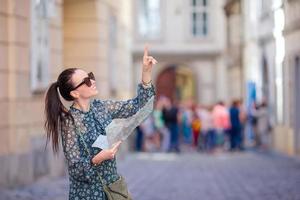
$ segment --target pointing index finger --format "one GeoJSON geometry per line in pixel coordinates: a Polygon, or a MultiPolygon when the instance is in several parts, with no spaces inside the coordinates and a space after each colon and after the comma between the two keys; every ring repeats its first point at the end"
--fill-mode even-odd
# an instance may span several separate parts
{"type": "Polygon", "coordinates": [[[144,57],[147,57],[148,55],[148,45],[145,45],[144,50],[144,57]]]}

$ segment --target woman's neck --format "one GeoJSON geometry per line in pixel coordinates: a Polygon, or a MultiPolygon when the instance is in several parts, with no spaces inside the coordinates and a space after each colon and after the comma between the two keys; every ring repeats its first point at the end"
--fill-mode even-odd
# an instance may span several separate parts
{"type": "Polygon", "coordinates": [[[84,112],[88,112],[90,108],[90,99],[82,100],[83,99],[74,101],[74,107],[84,112]]]}

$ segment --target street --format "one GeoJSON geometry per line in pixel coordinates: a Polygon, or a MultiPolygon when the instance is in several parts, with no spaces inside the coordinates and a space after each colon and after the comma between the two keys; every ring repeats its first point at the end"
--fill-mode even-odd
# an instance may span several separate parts
{"type": "MultiPolygon", "coordinates": [[[[171,154],[131,154],[125,159],[118,162],[119,172],[126,177],[132,195],[135,200],[175,200],[179,199],[200,200],[248,200],[253,199],[260,200],[283,200],[296,200],[300,199],[300,161],[272,154],[266,154],[253,152],[233,153],[222,153],[213,155],[193,153],[171,154]]],[[[0,200],[60,200],[67,199],[68,182],[66,178],[51,180],[42,180],[30,186],[14,189],[16,190],[0,190],[1,194],[0,200]]]]}

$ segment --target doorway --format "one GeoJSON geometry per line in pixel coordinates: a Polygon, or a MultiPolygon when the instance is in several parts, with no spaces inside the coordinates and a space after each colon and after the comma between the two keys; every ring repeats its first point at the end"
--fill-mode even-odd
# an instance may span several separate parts
{"type": "Polygon", "coordinates": [[[179,65],[171,65],[167,67],[158,75],[156,83],[157,91],[157,95],[158,97],[163,96],[165,96],[169,98],[172,102],[179,101],[179,102],[189,100],[196,100],[196,83],[194,75],[191,69],[185,66],[179,65]]]}

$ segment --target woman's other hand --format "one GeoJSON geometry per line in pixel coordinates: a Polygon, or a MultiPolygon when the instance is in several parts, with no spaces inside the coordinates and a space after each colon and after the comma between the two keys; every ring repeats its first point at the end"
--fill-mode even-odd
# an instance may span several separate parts
{"type": "Polygon", "coordinates": [[[123,141],[118,141],[118,142],[112,145],[112,148],[103,150],[101,151],[93,157],[92,162],[94,164],[99,164],[105,160],[113,159],[118,151],[120,146],[122,142],[123,141]]]}

